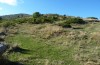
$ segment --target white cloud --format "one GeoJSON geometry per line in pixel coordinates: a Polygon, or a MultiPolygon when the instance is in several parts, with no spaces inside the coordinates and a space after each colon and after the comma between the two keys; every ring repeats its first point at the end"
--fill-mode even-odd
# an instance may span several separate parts
{"type": "Polygon", "coordinates": [[[2,3],[14,6],[18,4],[17,0],[0,0],[0,3],[2,3]]]}
{"type": "Polygon", "coordinates": [[[0,6],[0,11],[3,10],[2,6],[1,8],[0,6]]]}

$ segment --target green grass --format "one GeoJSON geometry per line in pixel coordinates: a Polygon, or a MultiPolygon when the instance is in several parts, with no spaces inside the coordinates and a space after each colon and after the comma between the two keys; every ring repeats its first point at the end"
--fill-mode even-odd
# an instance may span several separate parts
{"type": "Polygon", "coordinates": [[[11,44],[15,44],[17,43],[20,47],[21,48],[26,50],[28,51],[18,52],[13,52],[9,54],[8,55],[8,59],[12,61],[17,61],[23,63],[25,65],[84,65],[82,64],[88,65],[88,63],[95,65],[100,64],[99,59],[100,55],[100,47],[99,49],[100,43],[100,37],[99,31],[100,33],[99,27],[100,29],[100,23],[95,23],[97,24],[91,24],[81,25],[79,26],[78,24],[78,27],[82,27],[82,29],[69,29],[63,28],[63,29],[54,25],[49,24],[45,24],[33,25],[29,24],[18,25],[18,27],[16,29],[18,30],[18,34],[16,34],[12,36],[8,35],[6,38],[6,42],[10,43],[11,44]],[[49,35],[50,37],[45,38],[46,35],[49,35]],[[25,26],[27,25],[27,27],[25,26]],[[25,32],[22,32],[23,31],[25,32]]]}
{"type": "Polygon", "coordinates": [[[79,65],[79,63],[73,59],[72,54],[73,56],[73,50],[74,52],[73,46],[72,46],[68,48],[63,48],[63,46],[60,47],[60,46],[48,44],[48,43],[47,41],[49,40],[46,40],[39,38],[32,38],[31,36],[23,35],[19,34],[21,35],[17,35],[13,37],[10,37],[6,40],[11,43],[11,42],[13,43],[17,43],[19,44],[21,48],[29,50],[27,53],[14,52],[10,54],[8,55],[10,56],[8,56],[11,61],[20,61],[18,62],[23,61],[21,62],[27,65],[46,65],[46,59],[47,59],[49,63],[47,64],[49,65],[51,64],[56,65],[69,65],[69,64],[71,65],[76,64],[74,65],[79,65]],[[24,62],[24,60],[27,60],[27,62],[24,62]]]}

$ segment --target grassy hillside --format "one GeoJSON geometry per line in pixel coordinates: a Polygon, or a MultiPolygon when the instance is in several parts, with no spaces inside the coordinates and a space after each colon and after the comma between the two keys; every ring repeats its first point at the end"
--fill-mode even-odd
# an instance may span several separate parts
{"type": "Polygon", "coordinates": [[[9,20],[18,18],[27,17],[32,16],[28,14],[19,13],[21,14],[14,14],[8,15],[0,16],[2,19],[6,19],[9,20]]]}
{"type": "Polygon", "coordinates": [[[30,24],[24,23],[24,24],[13,26],[9,26],[11,27],[7,28],[7,35],[5,40],[6,42],[11,44],[12,45],[17,45],[21,48],[20,49],[16,49],[11,52],[6,54],[7,55],[9,60],[14,62],[18,62],[23,64],[26,65],[90,65],[98,65],[100,64],[99,59],[100,56],[99,55],[100,50],[99,49],[100,36],[99,31],[100,33],[99,26],[100,28],[100,23],[95,23],[77,26],[82,28],[82,29],[64,28],[61,27],[56,25],[50,24],[30,24]]]}

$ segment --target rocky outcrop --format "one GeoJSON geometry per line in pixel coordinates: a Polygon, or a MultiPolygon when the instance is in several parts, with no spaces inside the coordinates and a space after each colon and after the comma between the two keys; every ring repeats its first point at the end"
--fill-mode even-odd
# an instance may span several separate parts
{"type": "MultiPolygon", "coordinates": [[[[4,31],[0,30],[0,56],[2,56],[2,54],[6,51],[7,47],[6,43],[4,41],[6,34],[4,31]]],[[[3,30],[4,30],[4,29],[3,28],[3,30]]]]}
{"type": "Polygon", "coordinates": [[[0,56],[2,56],[2,54],[6,51],[7,47],[8,46],[3,43],[0,43],[0,56]]]}
{"type": "Polygon", "coordinates": [[[96,22],[100,22],[100,20],[96,19],[89,19],[85,18],[82,20],[87,21],[96,22]]]}

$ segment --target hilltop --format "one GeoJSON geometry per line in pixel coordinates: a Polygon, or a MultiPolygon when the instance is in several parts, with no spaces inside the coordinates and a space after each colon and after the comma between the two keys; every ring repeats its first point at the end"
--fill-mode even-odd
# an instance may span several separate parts
{"type": "Polygon", "coordinates": [[[19,18],[28,17],[32,15],[21,13],[20,14],[16,14],[6,15],[0,16],[2,19],[14,19],[19,18]]]}

